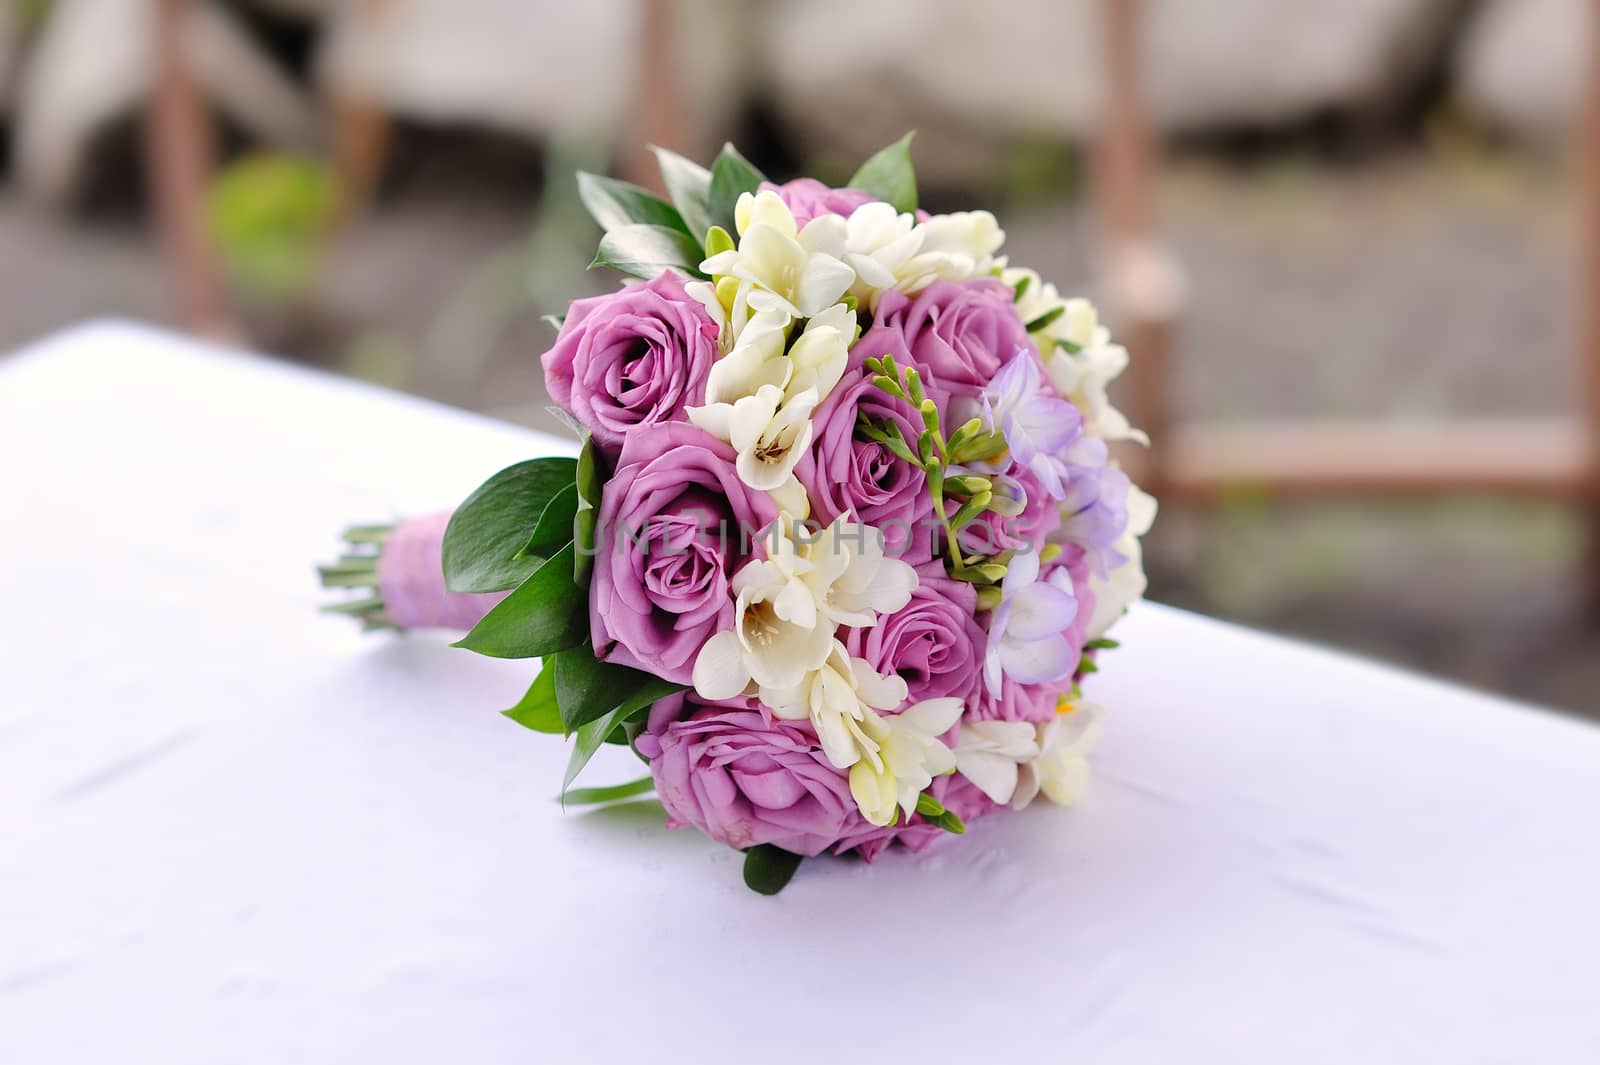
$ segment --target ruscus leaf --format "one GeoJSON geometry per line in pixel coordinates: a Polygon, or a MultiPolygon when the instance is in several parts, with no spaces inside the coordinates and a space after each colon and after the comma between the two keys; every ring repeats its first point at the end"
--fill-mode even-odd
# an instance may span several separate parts
{"type": "Polygon", "coordinates": [[[703,258],[702,249],[698,241],[682,231],[658,225],[630,224],[610,230],[602,237],[596,257],[590,265],[608,267],[629,275],[649,280],[670,269],[676,269],[692,276],[701,277],[698,267],[703,258]]]}
{"type": "Polygon", "coordinates": [[[577,177],[578,195],[586,210],[603,231],[608,231],[632,224],[654,225],[689,233],[681,213],[671,205],[638,186],[621,180],[580,171],[577,177]]]}
{"type": "Polygon", "coordinates": [[[459,506],[450,519],[443,539],[442,564],[446,587],[456,592],[495,592],[515,588],[539,566],[536,560],[518,557],[550,500],[575,481],[576,461],[562,456],[525,461],[503,469],[488,479],[459,506]]]}
{"type": "Polygon", "coordinates": [[[663,182],[674,205],[678,209],[689,234],[698,243],[702,242],[712,222],[709,204],[712,175],[708,170],[676,153],[657,147],[653,147],[663,182]]]}
{"type": "Polygon", "coordinates": [[[739,196],[746,192],[754,193],[762,182],[766,180],[765,175],[746,160],[731,143],[725,143],[712,168],[709,192],[709,206],[712,223],[730,233],[735,231],[735,209],[739,196]]]}
{"type": "Polygon", "coordinates": [[[578,646],[587,638],[589,626],[587,589],[579,585],[573,578],[573,547],[568,545],[539,567],[506,598],[494,607],[456,645],[490,657],[511,658],[543,657],[578,646]]]}
{"type": "Polygon", "coordinates": [[[918,202],[915,174],[910,155],[910,147],[914,134],[914,130],[869,158],[856,172],[848,182],[848,186],[868,193],[876,198],[889,203],[902,213],[915,212],[918,202]]]}
{"type": "Polygon", "coordinates": [[[804,857],[769,844],[762,844],[746,849],[743,875],[746,886],[760,894],[769,896],[777,894],[789,883],[804,857]]]}
{"type": "Polygon", "coordinates": [[[611,786],[573,789],[566,792],[560,799],[564,804],[577,805],[593,805],[649,793],[654,790],[654,778],[648,775],[639,779],[625,783],[611,786]]]}
{"type": "Polygon", "coordinates": [[[555,679],[552,660],[546,659],[540,671],[521,700],[514,706],[502,712],[505,716],[529,729],[544,733],[563,734],[565,730],[561,719],[555,691],[555,679]]]}

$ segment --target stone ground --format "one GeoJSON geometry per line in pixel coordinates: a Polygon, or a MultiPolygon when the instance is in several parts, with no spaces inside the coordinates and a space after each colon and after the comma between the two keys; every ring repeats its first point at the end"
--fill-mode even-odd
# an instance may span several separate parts
{"type": "MultiPolygon", "coordinates": [[[[1545,414],[1564,410],[1574,392],[1572,196],[1559,166],[1486,152],[1448,149],[1333,167],[1291,157],[1249,164],[1178,160],[1164,174],[1160,199],[1170,237],[1191,272],[1192,306],[1183,324],[1173,386],[1182,412],[1210,418],[1453,413],[1545,414]]],[[[1436,502],[1287,504],[1243,493],[1208,511],[1168,508],[1148,541],[1153,598],[1251,625],[1296,634],[1460,681],[1600,718],[1600,623],[1583,611],[1575,580],[1585,532],[1575,509],[1475,498],[1436,502]]],[[[246,310],[244,324],[255,345],[515,420],[549,426],[534,361],[551,334],[538,317],[601,281],[583,274],[594,236],[558,199],[530,239],[533,198],[499,188],[480,196],[425,186],[392,194],[332,250],[312,302],[291,315],[246,310]]],[[[41,218],[0,193],[0,351],[86,316],[162,317],[161,278],[146,231],[116,215],[66,222],[41,218]]],[[[1074,289],[1088,279],[1089,228],[1081,201],[1056,197],[1015,202],[1006,212],[1012,255],[1074,289]]]]}

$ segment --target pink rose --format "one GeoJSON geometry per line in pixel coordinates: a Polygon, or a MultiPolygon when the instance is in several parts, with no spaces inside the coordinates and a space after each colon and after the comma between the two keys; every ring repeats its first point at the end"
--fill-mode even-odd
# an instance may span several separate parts
{"type": "Polygon", "coordinates": [[[871,195],[861,190],[846,188],[834,189],[812,178],[798,178],[781,185],[763,183],[760,187],[762,191],[773,191],[783,200],[794,216],[797,226],[801,228],[819,215],[830,214],[848,217],[855,209],[874,200],[871,195]]]}
{"type": "Polygon", "coordinates": [[[931,389],[951,395],[974,394],[990,383],[1002,366],[1020,350],[1032,350],[1026,328],[1016,310],[1013,289],[997,279],[982,278],[959,282],[935,282],[911,298],[892,290],[880,296],[872,330],[863,336],[861,344],[879,330],[897,332],[919,373],[931,389]]]}
{"type": "Polygon", "coordinates": [[[691,683],[694,660],[710,635],[733,626],[732,576],[749,554],[747,548],[778,516],[770,495],[746,486],[736,473],[733,448],[688,423],[669,422],[635,430],[626,438],[615,473],[605,486],[598,517],[595,560],[590,592],[591,631],[598,658],[643,670],[677,683],[691,683]]]}
{"type": "Polygon", "coordinates": [[[888,554],[915,565],[931,557],[932,509],[924,472],[858,431],[858,420],[862,415],[905,430],[914,441],[923,429],[921,420],[908,405],[877,388],[859,363],[866,356],[853,354],[851,367],[813,416],[813,444],[794,470],[812,502],[812,518],[825,525],[842,515],[853,515],[861,523],[881,529],[888,554]]]}
{"type": "MultiPolygon", "coordinates": [[[[797,854],[813,856],[836,844],[846,827],[860,820],[846,774],[829,763],[809,729],[798,723],[772,719],[754,711],[705,708],[638,738],[639,751],[648,758],[658,794],[673,827],[691,825],[716,841],[740,849],[767,843],[797,854]]],[[[691,696],[684,710],[697,705],[691,696]]]]}
{"type": "Polygon", "coordinates": [[[882,674],[897,674],[906,681],[911,701],[954,696],[970,704],[980,686],[986,636],[974,618],[976,592],[972,584],[946,577],[943,561],[936,559],[919,567],[920,582],[907,605],[894,614],[879,617],[876,626],[846,630],[841,637],[852,656],[863,658],[882,674]]]}
{"type": "Polygon", "coordinates": [[[684,292],[684,279],[669,271],[644,284],[630,285],[610,294],[572,302],[554,346],[541,359],[550,396],[590,431],[607,458],[615,458],[629,432],[672,420],[686,420],[685,407],[703,403],[706,378],[718,354],[719,327],[702,306],[684,292]]]}

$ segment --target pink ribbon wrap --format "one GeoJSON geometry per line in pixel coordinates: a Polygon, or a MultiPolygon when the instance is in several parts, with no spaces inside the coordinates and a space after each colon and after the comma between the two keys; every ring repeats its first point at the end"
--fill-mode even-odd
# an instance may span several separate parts
{"type": "Polygon", "coordinates": [[[446,591],[442,569],[442,542],[451,512],[442,512],[430,516],[404,521],[395,526],[384,546],[378,562],[378,585],[387,617],[399,628],[441,628],[463,631],[471,628],[508,593],[459,593],[446,591]]]}

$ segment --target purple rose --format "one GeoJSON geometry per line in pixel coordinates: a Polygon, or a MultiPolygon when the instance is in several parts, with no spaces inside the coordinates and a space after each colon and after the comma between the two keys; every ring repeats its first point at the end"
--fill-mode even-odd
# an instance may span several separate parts
{"type": "Polygon", "coordinates": [[[924,472],[857,430],[860,415],[903,428],[913,442],[923,429],[921,420],[906,403],[879,390],[859,364],[864,355],[853,355],[853,365],[813,415],[813,441],[810,451],[800,459],[795,471],[812,504],[812,518],[825,526],[841,515],[853,514],[861,523],[881,529],[888,554],[915,565],[930,557],[931,528],[921,524],[933,515],[924,472]]]}
{"type": "Polygon", "coordinates": [[[691,825],[716,841],[739,849],[769,843],[796,854],[813,856],[836,844],[847,826],[860,820],[846,774],[829,763],[809,729],[798,723],[772,719],[754,711],[705,708],[667,725],[661,732],[640,734],[637,747],[649,759],[657,793],[672,826],[691,825]]]}
{"type": "Polygon", "coordinates": [[[930,389],[948,394],[973,394],[989,383],[1018,350],[1031,348],[1026,328],[1016,310],[1012,288],[996,279],[982,278],[959,282],[937,281],[912,298],[896,291],[884,292],[878,303],[872,332],[890,330],[899,334],[913,362],[930,389]]]}
{"type": "Polygon", "coordinates": [[[763,191],[773,191],[781,198],[794,216],[797,226],[801,228],[819,215],[830,214],[847,217],[859,207],[874,200],[871,195],[861,190],[846,188],[834,189],[812,178],[798,178],[781,185],[764,183],[759,187],[763,191]]]}
{"type": "Polygon", "coordinates": [[[703,403],[706,378],[718,354],[718,326],[703,307],[685,293],[683,279],[669,271],[644,284],[630,285],[607,295],[573,301],[554,346],[541,359],[551,397],[590,430],[607,457],[615,457],[630,431],[671,420],[683,420],[685,407],[703,403]]]}
{"type": "Polygon", "coordinates": [[[733,626],[732,574],[744,562],[748,546],[778,515],[769,494],[749,488],[737,477],[733,448],[689,424],[673,422],[636,430],[627,437],[614,475],[605,486],[599,511],[595,562],[590,595],[591,630],[597,657],[647,671],[675,683],[690,684],[695,657],[710,635],[733,626]]]}
{"type": "Polygon", "coordinates": [[[976,590],[972,584],[946,577],[943,562],[936,560],[919,567],[920,582],[907,605],[896,613],[879,617],[875,626],[849,630],[841,637],[852,656],[866,659],[880,674],[897,674],[906,681],[911,701],[953,696],[969,703],[980,685],[986,635],[975,620],[976,590]]]}

